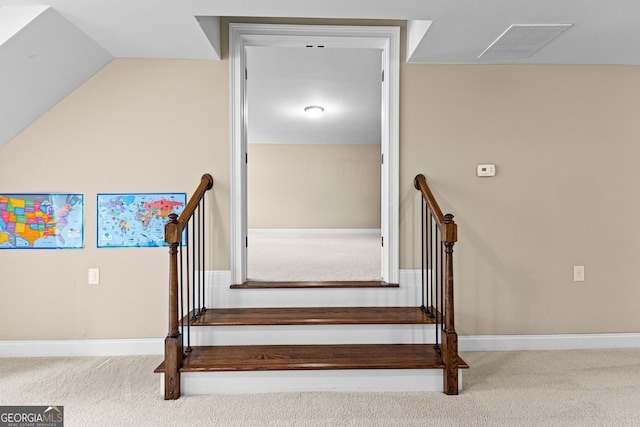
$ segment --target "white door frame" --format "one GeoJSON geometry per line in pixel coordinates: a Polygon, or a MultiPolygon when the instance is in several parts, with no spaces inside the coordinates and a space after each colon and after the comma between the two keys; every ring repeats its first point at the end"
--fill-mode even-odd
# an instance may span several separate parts
{"type": "Polygon", "coordinates": [[[319,44],[329,47],[382,49],[382,63],[384,74],[382,97],[382,119],[381,150],[383,158],[381,177],[381,231],[384,243],[382,250],[382,281],[389,283],[399,284],[399,105],[399,56],[400,28],[394,27],[296,25],[246,24],[230,24],[231,138],[230,199],[231,203],[230,212],[231,277],[233,285],[246,282],[247,196],[247,167],[246,163],[247,143],[247,109],[245,72],[246,64],[246,46],[264,46],[297,47],[312,44],[319,44]]]}

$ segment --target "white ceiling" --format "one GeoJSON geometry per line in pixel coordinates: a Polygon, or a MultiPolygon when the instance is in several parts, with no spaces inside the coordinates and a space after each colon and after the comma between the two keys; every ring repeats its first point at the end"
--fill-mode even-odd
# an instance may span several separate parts
{"type": "MultiPolygon", "coordinates": [[[[228,16],[407,20],[407,58],[408,62],[473,64],[482,63],[614,64],[640,65],[640,0],[442,0],[325,0],[321,1],[295,0],[266,1],[256,0],[0,0],[0,89],[9,87],[26,90],[36,84],[43,85],[47,80],[47,72],[57,71],[55,85],[67,88],[63,91],[43,90],[39,101],[29,99],[18,113],[24,123],[32,121],[98,70],[112,58],[165,58],[217,60],[220,54],[218,18],[228,16]],[[512,24],[573,24],[570,28],[530,57],[522,59],[477,59],[482,52],[512,24]],[[44,8],[35,6],[51,6],[55,13],[45,19],[24,19],[16,17],[32,14],[39,16],[44,8]],[[45,62],[37,68],[45,71],[33,74],[32,64],[24,58],[40,58],[45,62]],[[23,15],[6,6],[26,8],[23,15]],[[47,56],[38,47],[47,41],[47,56]],[[98,59],[88,65],[84,60],[87,56],[98,59]],[[10,43],[13,56],[6,56],[10,43]],[[67,37],[75,37],[79,42],[71,42],[67,37]]],[[[3,92],[0,96],[0,131],[8,128],[8,120],[3,113],[16,106],[3,92]]],[[[0,133],[0,146],[19,132],[20,128],[0,133]]]]}
{"type": "Polygon", "coordinates": [[[52,7],[115,57],[213,59],[217,56],[196,22],[195,16],[241,16],[276,17],[421,20],[434,21],[424,39],[416,49],[411,61],[418,62],[475,63],[478,55],[511,24],[545,24],[572,23],[573,27],[535,56],[522,61],[527,63],[600,64],[640,64],[640,49],[636,48],[640,36],[640,2],[636,0],[396,0],[325,0],[321,1],[293,0],[266,1],[262,0],[56,0],[0,0],[0,7],[10,5],[22,6],[43,5],[52,7]]]}
{"type": "Polygon", "coordinates": [[[375,49],[251,47],[247,49],[247,63],[248,143],[359,144],[379,144],[381,140],[381,90],[382,50],[375,49]],[[304,110],[305,106],[322,106],[325,110],[319,118],[311,118],[304,110]]]}

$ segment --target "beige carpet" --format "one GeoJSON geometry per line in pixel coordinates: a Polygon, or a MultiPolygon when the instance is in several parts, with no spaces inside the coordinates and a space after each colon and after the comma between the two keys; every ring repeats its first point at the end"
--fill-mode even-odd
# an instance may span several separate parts
{"type": "Polygon", "coordinates": [[[339,234],[334,233],[316,234],[270,234],[250,233],[247,254],[247,276],[250,280],[267,281],[381,281],[381,253],[380,236],[376,234],[339,234]]]}
{"type": "Polygon", "coordinates": [[[640,426],[640,349],[572,351],[492,352],[463,353],[463,358],[472,366],[464,375],[464,389],[459,396],[446,396],[440,393],[309,393],[182,397],[176,401],[163,401],[159,391],[159,376],[151,372],[161,360],[160,356],[17,359],[0,359],[0,405],[64,405],[65,427],[134,426],[296,426],[381,426],[629,426],[640,426]]]}

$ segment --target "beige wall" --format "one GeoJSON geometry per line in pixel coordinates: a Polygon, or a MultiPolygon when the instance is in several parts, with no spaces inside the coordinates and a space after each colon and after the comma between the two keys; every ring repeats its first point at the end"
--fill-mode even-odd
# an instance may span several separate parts
{"type": "Polygon", "coordinates": [[[420,171],[428,178],[444,210],[456,215],[460,239],[456,247],[456,302],[457,330],[463,334],[597,333],[640,331],[639,301],[640,247],[640,126],[640,67],[620,66],[565,66],[403,65],[401,77],[401,268],[416,266],[415,243],[409,233],[418,211],[410,180],[420,171]],[[481,163],[496,163],[496,178],[475,178],[475,166],[481,163]],[[573,282],[573,265],[585,265],[586,282],[573,282]]]}
{"type": "Polygon", "coordinates": [[[248,144],[248,228],[380,228],[380,144],[248,144]]]}
{"type": "MultiPolygon", "coordinates": [[[[456,247],[456,277],[457,331],[463,335],[494,334],[639,332],[640,277],[640,242],[640,169],[636,164],[640,156],[640,67],[592,66],[401,65],[400,160],[401,269],[418,267],[415,233],[420,202],[411,182],[416,173],[425,173],[445,211],[456,215],[460,239],[456,247]],[[475,178],[477,163],[496,163],[498,172],[496,178],[475,178]],[[586,282],[572,282],[572,265],[586,265],[586,282]]],[[[217,215],[212,231],[217,257],[211,269],[229,269],[228,215],[229,205],[229,115],[228,61],[115,60],[0,150],[0,192],[83,192],[86,199],[85,249],[73,251],[0,251],[0,339],[57,339],[163,337],[166,333],[167,249],[95,249],[95,195],[99,192],[158,191],[192,191],[203,172],[211,172],[216,180],[213,205],[217,215]],[[100,286],[86,285],[88,267],[101,267],[100,286]],[[171,150],[174,146],[186,153],[181,161],[171,150]]]]}
{"type": "Polygon", "coordinates": [[[79,250],[0,251],[0,281],[2,288],[0,302],[0,340],[17,339],[72,339],[162,337],[167,333],[167,300],[168,250],[164,248],[96,249],[96,194],[100,192],[192,192],[205,172],[214,173],[216,192],[211,199],[213,208],[219,214],[212,232],[215,236],[219,256],[213,268],[228,269],[229,153],[228,62],[146,60],[115,60],[0,150],[0,192],[79,192],[85,195],[85,249],[79,250]],[[87,286],[87,269],[91,267],[100,267],[101,285],[87,286]]]}

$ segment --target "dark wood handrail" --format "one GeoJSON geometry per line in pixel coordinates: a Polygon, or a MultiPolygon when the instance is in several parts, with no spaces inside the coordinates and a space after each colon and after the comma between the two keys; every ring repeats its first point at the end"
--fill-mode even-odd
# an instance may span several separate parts
{"type": "Polygon", "coordinates": [[[457,240],[457,225],[452,221],[453,215],[443,215],[441,210],[427,183],[426,178],[421,173],[414,178],[414,185],[416,189],[420,191],[429,209],[433,214],[433,216],[439,229],[442,234],[443,242],[448,243],[455,243],[457,240]],[[450,216],[449,220],[446,216],[450,216]]]}
{"type": "Polygon", "coordinates": [[[213,177],[209,174],[204,174],[201,179],[200,183],[189,200],[185,208],[178,218],[175,213],[170,215],[170,221],[165,226],[165,241],[169,244],[170,260],[170,305],[169,328],[169,336],[179,336],[178,303],[178,246],[182,240],[182,234],[184,229],[193,215],[194,211],[201,201],[206,191],[212,188],[214,182],[213,177]]]}
{"type": "Polygon", "coordinates": [[[165,240],[169,245],[179,243],[182,239],[182,233],[190,218],[192,217],[195,210],[207,191],[213,187],[214,181],[213,177],[209,174],[204,174],[201,179],[200,183],[194,192],[183,211],[176,221],[171,221],[165,225],[165,240]]]}
{"type": "Polygon", "coordinates": [[[427,183],[424,175],[418,173],[414,180],[414,184],[415,188],[421,192],[425,201],[428,205],[429,209],[434,213],[435,218],[439,224],[444,224],[445,219],[440,208],[427,183]]]}

